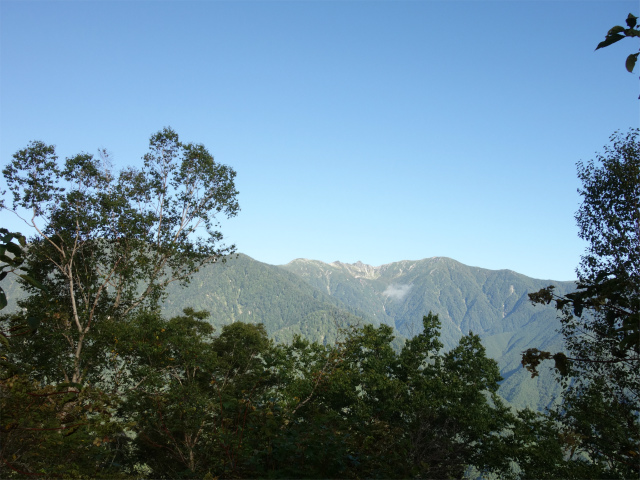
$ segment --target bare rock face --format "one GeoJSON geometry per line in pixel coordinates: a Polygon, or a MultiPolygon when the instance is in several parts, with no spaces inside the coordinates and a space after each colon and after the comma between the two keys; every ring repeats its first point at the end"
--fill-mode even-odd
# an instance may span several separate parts
{"type": "Polygon", "coordinates": [[[343,269],[347,273],[348,273],[355,278],[375,279],[380,277],[380,273],[381,267],[375,267],[364,263],[360,261],[352,264],[337,261],[330,264],[331,265],[343,269]]]}

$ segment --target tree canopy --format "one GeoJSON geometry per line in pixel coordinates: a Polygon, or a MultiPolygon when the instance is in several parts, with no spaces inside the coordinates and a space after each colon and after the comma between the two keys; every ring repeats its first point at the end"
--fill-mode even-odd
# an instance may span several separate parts
{"type": "Polygon", "coordinates": [[[1,208],[10,209],[37,233],[30,241],[25,264],[42,282],[50,294],[41,293],[24,301],[20,306],[41,319],[41,327],[50,331],[46,341],[58,345],[61,362],[54,365],[42,363],[42,374],[81,384],[90,373],[93,354],[86,358],[85,351],[94,342],[89,338],[103,325],[141,309],[156,309],[167,285],[172,282],[186,282],[197,269],[233,251],[234,247],[219,246],[223,236],[217,229],[216,215],[234,216],[238,211],[233,168],[217,163],[203,145],[183,144],[173,130],[166,128],[152,136],[141,169],[130,167],[117,173],[113,171],[108,154],[103,150],[98,157],[82,153],[59,162],[54,147],[40,142],[31,142],[28,147],[16,153],[2,172],[14,200],[10,208],[1,202],[1,208]]]}
{"type": "Polygon", "coordinates": [[[186,282],[197,269],[235,250],[222,245],[216,215],[233,216],[238,212],[233,168],[217,163],[203,145],[181,143],[175,131],[166,128],[151,137],[149,152],[144,156],[142,169],[130,167],[115,174],[105,150],[96,157],[84,152],[60,162],[53,146],[36,141],[16,153],[3,172],[13,202],[2,197],[0,208],[11,211],[36,233],[28,241],[20,234],[2,231],[2,279],[10,272],[17,273],[30,296],[19,302],[20,312],[0,318],[3,347],[0,360],[0,396],[2,415],[0,458],[2,475],[93,476],[123,471],[107,461],[104,446],[126,430],[125,425],[112,419],[122,393],[118,388],[117,373],[109,347],[118,328],[140,312],[156,312],[166,286],[172,282],[186,282]]]}
{"type": "Polygon", "coordinates": [[[581,451],[591,459],[591,475],[623,478],[637,476],[640,472],[640,368],[640,152],[639,129],[632,129],[627,134],[615,133],[611,139],[611,144],[593,161],[578,164],[578,175],[582,183],[581,193],[583,201],[576,215],[580,237],[589,243],[577,271],[578,277],[577,290],[564,296],[555,294],[551,286],[529,296],[534,303],[554,303],[558,309],[567,351],[553,354],[532,348],[523,353],[523,363],[535,376],[537,367],[542,360],[553,358],[566,386],[560,406],[551,414],[561,425],[564,433],[574,439],[573,452],[581,451]]]}

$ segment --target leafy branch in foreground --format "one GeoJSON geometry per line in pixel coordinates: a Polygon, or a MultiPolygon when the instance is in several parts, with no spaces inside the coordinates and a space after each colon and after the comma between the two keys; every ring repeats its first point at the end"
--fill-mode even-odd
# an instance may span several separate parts
{"type": "MultiPolygon", "coordinates": [[[[640,26],[637,22],[638,18],[629,12],[626,22],[627,28],[618,25],[611,28],[607,33],[605,39],[597,45],[596,50],[609,46],[625,38],[640,38],[640,26]]],[[[628,72],[632,73],[637,62],[640,52],[636,53],[630,54],[625,61],[625,67],[628,72]]]]}
{"type": "MultiPolygon", "coordinates": [[[[39,282],[31,275],[22,268],[25,261],[24,254],[24,250],[27,245],[25,236],[19,233],[11,232],[5,228],[0,228],[0,281],[4,280],[10,273],[16,275],[33,287],[42,290],[44,289],[43,285],[39,282]]],[[[4,290],[0,285],[0,310],[7,306],[7,298],[4,290]]]]}

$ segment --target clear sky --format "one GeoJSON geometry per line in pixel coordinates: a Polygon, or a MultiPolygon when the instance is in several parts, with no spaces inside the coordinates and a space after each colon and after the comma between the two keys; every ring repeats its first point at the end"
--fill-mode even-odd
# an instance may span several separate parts
{"type": "MultiPolygon", "coordinates": [[[[625,72],[624,60],[639,47],[628,39],[594,53],[594,49],[613,25],[623,24],[629,12],[640,15],[638,1],[454,1],[0,1],[0,165],[33,139],[56,145],[60,157],[107,148],[119,166],[140,165],[150,134],[171,125],[184,141],[203,143],[218,161],[236,168],[241,213],[222,225],[228,242],[259,261],[280,265],[301,257],[325,261],[362,262],[375,265],[444,255],[469,265],[493,269],[507,268],[534,277],[571,280],[583,249],[573,217],[580,203],[575,163],[590,159],[608,143],[612,132],[639,126],[638,75],[625,72]]],[[[0,224],[30,233],[2,212],[0,224]]]]}

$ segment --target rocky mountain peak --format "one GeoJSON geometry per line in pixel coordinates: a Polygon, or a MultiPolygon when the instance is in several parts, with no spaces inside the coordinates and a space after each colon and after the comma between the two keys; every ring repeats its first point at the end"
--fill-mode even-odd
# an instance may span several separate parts
{"type": "Polygon", "coordinates": [[[334,266],[342,269],[347,271],[350,275],[356,278],[361,278],[374,279],[380,277],[380,267],[375,267],[364,263],[360,261],[352,264],[337,261],[330,264],[334,266]]]}

